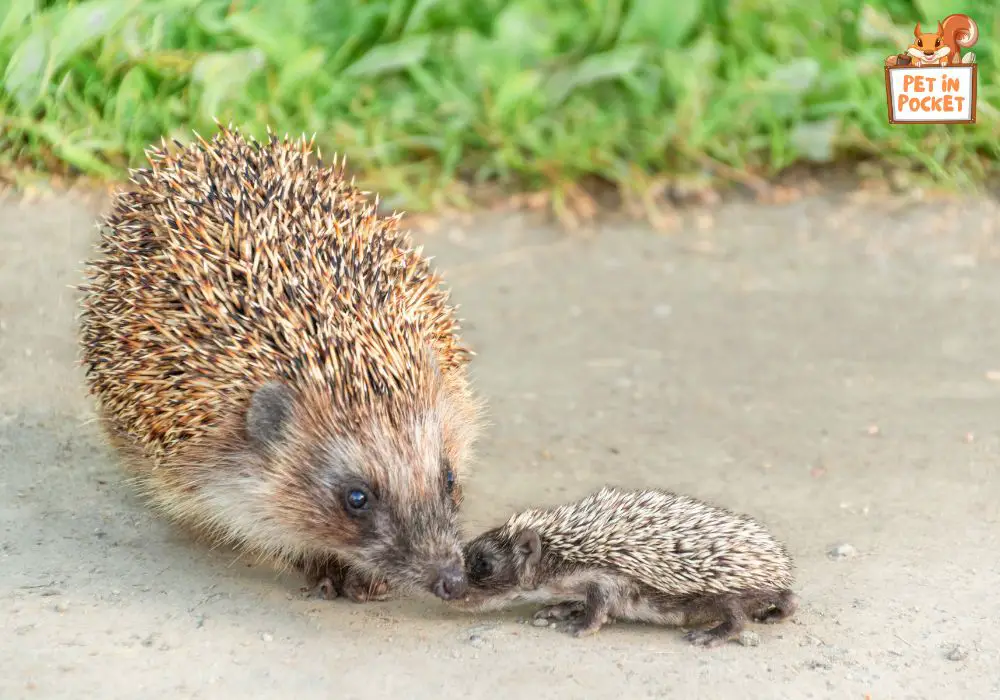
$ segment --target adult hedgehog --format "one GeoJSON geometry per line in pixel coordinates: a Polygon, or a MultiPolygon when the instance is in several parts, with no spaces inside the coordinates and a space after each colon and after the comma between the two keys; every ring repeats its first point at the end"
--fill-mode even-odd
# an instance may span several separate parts
{"type": "Polygon", "coordinates": [[[358,601],[386,598],[389,589],[428,590],[445,601],[463,595],[467,585],[457,522],[463,467],[470,457],[480,413],[465,374],[470,353],[458,338],[459,326],[439,278],[399,226],[399,215],[383,216],[345,176],[343,159],[329,167],[310,162],[313,141],[270,138],[265,145],[222,126],[213,141],[147,151],[150,167],[131,173],[132,191],[119,193],[103,223],[98,259],[89,262],[82,290],[81,346],[88,387],[97,400],[102,424],[153,505],[173,520],[281,566],[295,566],[326,596],[344,595],[358,601]]]}

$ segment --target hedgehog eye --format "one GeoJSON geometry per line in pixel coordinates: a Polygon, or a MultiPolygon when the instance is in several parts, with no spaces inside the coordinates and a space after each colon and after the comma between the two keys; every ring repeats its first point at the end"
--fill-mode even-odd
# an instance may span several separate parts
{"type": "Polygon", "coordinates": [[[472,578],[479,580],[486,578],[492,574],[492,564],[490,561],[485,555],[480,553],[474,559],[470,568],[470,574],[472,578]]]}
{"type": "Polygon", "coordinates": [[[937,39],[935,43],[935,48],[940,47],[941,43],[941,39],[937,39]]]}
{"type": "Polygon", "coordinates": [[[353,487],[346,490],[345,495],[345,505],[349,512],[359,513],[370,509],[372,499],[366,490],[358,487],[353,487]]]}
{"type": "Polygon", "coordinates": [[[449,459],[442,455],[440,466],[445,475],[444,480],[446,492],[450,495],[452,494],[455,487],[456,478],[449,459]]]}
{"type": "Polygon", "coordinates": [[[923,44],[921,39],[917,39],[917,47],[919,48],[923,48],[923,44]]]}

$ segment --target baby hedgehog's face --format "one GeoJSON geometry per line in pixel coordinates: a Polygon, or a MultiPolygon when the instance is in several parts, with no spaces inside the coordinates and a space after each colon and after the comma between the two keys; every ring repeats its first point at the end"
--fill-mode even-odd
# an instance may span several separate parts
{"type": "Polygon", "coordinates": [[[465,562],[469,588],[464,598],[459,604],[463,607],[483,610],[500,606],[504,603],[517,597],[520,592],[531,588],[532,574],[540,558],[541,546],[539,536],[533,531],[527,529],[512,536],[499,527],[484,533],[471,541],[465,547],[465,562]]]}

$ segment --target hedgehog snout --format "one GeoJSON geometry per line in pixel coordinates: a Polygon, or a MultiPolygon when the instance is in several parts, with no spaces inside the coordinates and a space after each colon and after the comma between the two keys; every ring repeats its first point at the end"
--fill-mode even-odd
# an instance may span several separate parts
{"type": "Polygon", "coordinates": [[[431,586],[432,593],[443,600],[447,601],[460,599],[465,595],[468,589],[468,580],[464,568],[461,564],[449,564],[437,570],[434,582],[431,586]]]}

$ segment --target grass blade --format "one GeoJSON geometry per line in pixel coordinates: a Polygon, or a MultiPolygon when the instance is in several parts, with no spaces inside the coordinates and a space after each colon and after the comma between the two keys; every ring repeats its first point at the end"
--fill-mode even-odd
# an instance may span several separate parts
{"type": "Polygon", "coordinates": [[[9,0],[6,3],[6,11],[0,24],[0,41],[20,31],[37,10],[36,0],[9,0]]]}
{"type": "Polygon", "coordinates": [[[202,87],[200,109],[202,118],[209,120],[217,117],[224,121],[223,115],[219,113],[220,105],[227,99],[235,99],[244,89],[247,83],[265,64],[264,52],[256,48],[251,48],[225,52],[218,52],[204,55],[195,64],[192,71],[192,79],[202,87]]]}
{"type": "Polygon", "coordinates": [[[430,36],[414,36],[389,44],[374,47],[343,71],[343,75],[354,78],[361,77],[370,78],[392,72],[398,71],[420,63],[426,58],[430,45],[430,36]]]}
{"type": "Polygon", "coordinates": [[[556,105],[562,103],[574,90],[600,82],[623,77],[635,71],[643,57],[645,49],[641,47],[624,47],[588,57],[572,68],[557,72],[550,78],[548,86],[551,102],[556,105]]]}
{"type": "Polygon", "coordinates": [[[675,2],[660,0],[633,0],[631,8],[622,26],[620,41],[624,43],[647,42],[654,44],[658,49],[672,49],[682,47],[683,40],[694,28],[702,13],[702,0],[686,0],[675,2]]]}

